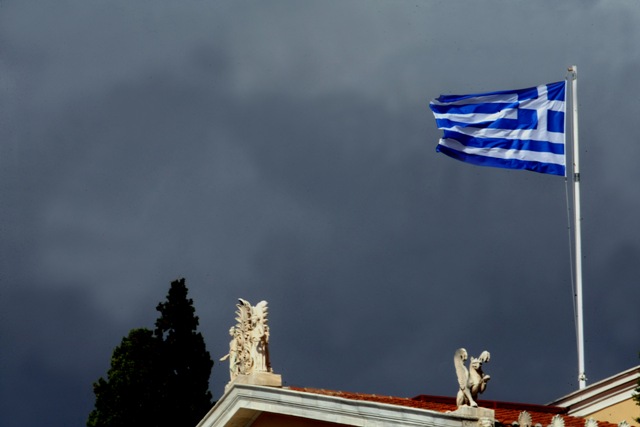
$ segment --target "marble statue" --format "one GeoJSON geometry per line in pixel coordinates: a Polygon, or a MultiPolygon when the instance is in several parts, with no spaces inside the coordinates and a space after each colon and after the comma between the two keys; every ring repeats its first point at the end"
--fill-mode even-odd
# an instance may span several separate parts
{"type": "Polygon", "coordinates": [[[250,353],[251,355],[251,368],[253,372],[271,372],[268,347],[269,335],[269,328],[267,324],[267,301],[262,301],[252,308],[251,325],[250,337],[251,341],[250,353]]]}
{"type": "Polygon", "coordinates": [[[237,324],[228,331],[231,337],[229,345],[229,353],[220,359],[222,361],[229,360],[229,370],[231,382],[240,375],[248,375],[263,372],[272,373],[268,349],[269,335],[269,327],[267,323],[268,306],[266,301],[259,302],[256,306],[252,306],[249,302],[243,299],[239,299],[235,319],[237,324]]]}
{"type": "Polygon", "coordinates": [[[240,372],[240,354],[242,347],[242,336],[235,327],[230,327],[229,333],[232,338],[229,344],[229,353],[221,358],[220,361],[229,360],[229,371],[231,380],[235,379],[240,372]]]}
{"type": "Polygon", "coordinates": [[[479,394],[483,393],[491,376],[483,374],[482,367],[483,363],[489,362],[490,358],[490,353],[486,350],[477,358],[471,358],[468,370],[464,364],[468,358],[467,351],[463,348],[458,348],[454,355],[454,364],[458,380],[459,388],[456,399],[457,406],[460,407],[465,405],[473,407],[478,407],[476,401],[479,394]]]}
{"type": "Polygon", "coordinates": [[[522,411],[519,415],[518,420],[517,422],[520,427],[531,427],[532,425],[532,418],[529,412],[525,411],[522,411]]]}

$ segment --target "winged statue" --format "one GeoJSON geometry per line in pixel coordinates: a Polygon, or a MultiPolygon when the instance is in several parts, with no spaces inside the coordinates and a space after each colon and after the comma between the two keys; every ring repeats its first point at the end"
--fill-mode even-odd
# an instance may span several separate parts
{"type": "Polygon", "coordinates": [[[272,372],[270,364],[268,347],[269,337],[269,326],[267,325],[268,303],[264,300],[252,307],[251,328],[251,333],[250,331],[252,370],[254,372],[272,372]]]}
{"type": "Polygon", "coordinates": [[[458,348],[454,354],[454,364],[458,380],[459,390],[457,394],[456,401],[458,407],[466,405],[473,407],[479,406],[476,401],[479,394],[483,393],[490,378],[490,376],[483,373],[481,364],[489,362],[491,354],[487,351],[482,352],[478,358],[471,358],[468,370],[465,364],[468,354],[465,348],[458,348]]]}

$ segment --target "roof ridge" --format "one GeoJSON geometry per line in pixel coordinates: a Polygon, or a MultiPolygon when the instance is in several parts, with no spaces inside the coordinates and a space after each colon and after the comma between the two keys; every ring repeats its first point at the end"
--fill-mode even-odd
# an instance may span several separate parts
{"type": "MultiPolygon", "coordinates": [[[[567,414],[568,408],[557,406],[487,400],[479,400],[478,402],[481,407],[494,410],[496,423],[505,426],[512,426],[521,412],[526,411],[532,416],[533,425],[539,424],[545,427],[549,426],[553,417],[559,415],[565,420],[565,427],[584,427],[587,418],[567,414]]],[[[411,407],[445,413],[455,411],[457,407],[455,398],[446,396],[424,395],[419,395],[412,398],[351,392],[304,387],[288,386],[291,390],[343,398],[353,400],[372,401],[394,405],[411,407]]],[[[598,421],[598,427],[618,427],[618,425],[607,421],[598,421]]]]}

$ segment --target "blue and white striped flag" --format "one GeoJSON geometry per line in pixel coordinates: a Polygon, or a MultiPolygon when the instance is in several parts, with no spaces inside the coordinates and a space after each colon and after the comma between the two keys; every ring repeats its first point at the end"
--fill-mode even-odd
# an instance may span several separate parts
{"type": "Polygon", "coordinates": [[[438,128],[444,131],[436,150],[456,159],[476,165],[528,170],[542,173],[565,176],[565,81],[530,88],[468,95],[443,95],[430,103],[430,107],[434,114],[438,128]]]}

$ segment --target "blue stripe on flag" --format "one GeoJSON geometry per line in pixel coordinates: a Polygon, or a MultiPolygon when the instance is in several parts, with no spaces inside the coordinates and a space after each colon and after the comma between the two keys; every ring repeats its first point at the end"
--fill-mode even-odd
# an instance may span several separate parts
{"type": "Polygon", "coordinates": [[[527,170],[542,173],[561,176],[565,176],[565,167],[558,165],[532,161],[526,161],[515,159],[503,159],[488,157],[480,155],[469,154],[448,148],[447,146],[438,145],[435,150],[448,156],[461,161],[479,166],[483,166],[521,170],[527,170]]]}
{"type": "MultiPolygon", "coordinates": [[[[472,98],[484,97],[498,95],[496,96],[513,95],[517,97],[519,102],[530,99],[534,99],[538,97],[538,87],[531,87],[531,88],[497,91],[484,93],[460,95],[442,95],[436,99],[438,102],[447,103],[462,101],[472,98]]],[[[564,89],[565,81],[557,82],[546,85],[549,90],[553,95],[549,100],[560,100],[564,101],[564,89]]]]}
{"type": "Polygon", "coordinates": [[[432,105],[431,108],[434,113],[445,114],[471,114],[475,113],[484,114],[491,114],[499,112],[506,109],[514,109],[518,107],[519,103],[517,102],[513,102],[509,103],[490,103],[470,104],[458,105],[454,104],[438,105],[432,105]]]}

